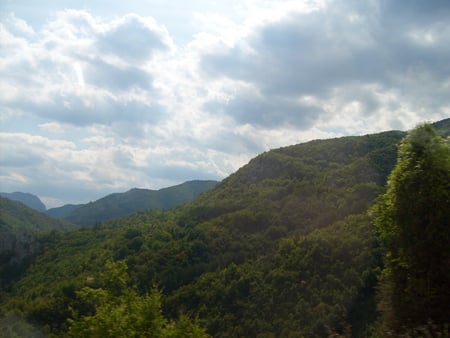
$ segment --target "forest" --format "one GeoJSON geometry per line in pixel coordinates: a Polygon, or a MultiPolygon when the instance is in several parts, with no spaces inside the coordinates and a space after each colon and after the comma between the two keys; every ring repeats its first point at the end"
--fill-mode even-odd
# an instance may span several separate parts
{"type": "Polygon", "coordinates": [[[2,199],[0,235],[6,231],[33,236],[36,248],[26,259],[11,261],[6,251],[0,258],[0,326],[5,337],[321,337],[449,336],[450,311],[450,223],[450,118],[433,124],[425,123],[408,132],[390,131],[377,134],[314,141],[267,151],[192,201],[167,210],[152,209],[98,223],[91,227],[72,226],[36,212],[26,219],[16,217],[24,210],[2,199]],[[46,225],[35,229],[34,216],[46,225]]]}

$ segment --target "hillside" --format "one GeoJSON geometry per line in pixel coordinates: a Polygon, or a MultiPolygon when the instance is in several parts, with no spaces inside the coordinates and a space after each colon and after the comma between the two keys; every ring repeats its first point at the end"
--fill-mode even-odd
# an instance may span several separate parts
{"type": "Polygon", "coordinates": [[[18,192],[8,193],[0,192],[0,197],[4,197],[9,199],[12,200],[20,202],[25,205],[40,212],[45,212],[46,208],[46,207],[38,197],[32,194],[28,193],[18,192]]]}
{"type": "Polygon", "coordinates": [[[83,204],[67,204],[60,207],[51,208],[46,211],[45,213],[49,216],[55,218],[62,219],[70,214],[77,209],[83,206],[83,204]]]}
{"type": "Polygon", "coordinates": [[[7,198],[0,197],[0,280],[2,284],[6,285],[20,274],[30,260],[39,252],[41,245],[39,238],[52,231],[65,231],[75,229],[75,226],[66,222],[55,220],[35,210],[30,208],[19,202],[11,200],[7,198]]]}
{"type": "Polygon", "coordinates": [[[159,190],[139,189],[135,188],[123,193],[116,193],[112,194],[90,203],[81,205],[66,205],[58,208],[48,209],[47,214],[53,217],[59,218],[81,226],[92,226],[97,223],[149,209],[169,209],[177,206],[192,200],[201,193],[211,189],[218,183],[215,181],[202,181],[198,180],[186,182],[182,184],[165,188],[159,190]]]}
{"type": "Polygon", "coordinates": [[[16,234],[25,231],[31,233],[42,233],[54,230],[61,231],[75,229],[74,225],[60,220],[56,220],[25,205],[20,202],[11,200],[12,199],[0,197],[0,229],[3,231],[7,230],[16,234]]]}
{"type": "MultiPolygon", "coordinates": [[[[105,265],[110,261],[126,263],[128,286],[145,295],[155,284],[164,291],[164,314],[175,318],[182,312],[196,319],[213,337],[324,337],[336,334],[367,337],[376,316],[375,289],[381,265],[381,254],[368,209],[384,189],[387,177],[396,163],[397,145],[406,134],[397,130],[378,134],[314,141],[269,151],[256,157],[246,165],[192,202],[167,211],[150,210],[68,233],[53,234],[47,241],[44,252],[39,256],[2,305],[4,311],[21,309],[25,318],[43,330],[59,336],[66,336],[70,320],[89,315],[89,304],[84,303],[77,292],[87,286],[100,287],[105,265]]],[[[449,120],[439,130],[448,130],[449,120]]]]}
{"type": "Polygon", "coordinates": [[[436,130],[438,134],[445,138],[448,138],[450,134],[450,118],[449,118],[433,123],[433,126],[436,130]]]}

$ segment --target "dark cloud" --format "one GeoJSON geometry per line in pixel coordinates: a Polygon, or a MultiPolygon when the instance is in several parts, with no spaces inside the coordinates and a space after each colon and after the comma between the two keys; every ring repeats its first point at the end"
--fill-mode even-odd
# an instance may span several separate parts
{"type": "Polygon", "coordinates": [[[161,32],[156,31],[155,27],[150,27],[143,19],[136,15],[131,14],[124,17],[120,24],[103,34],[99,35],[97,43],[100,51],[116,55],[130,62],[142,62],[149,58],[154,51],[161,50],[166,50],[168,47],[162,36],[161,32]]]}
{"type": "MultiPolygon", "coordinates": [[[[246,82],[261,92],[261,98],[237,95],[227,103],[211,102],[206,106],[230,115],[240,123],[254,123],[265,126],[289,124],[310,126],[313,120],[325,112],[315,108],[296,104],[294,99],[304,96],[311,96],[323,100],[332,100],[338,89],[348,88],[349,100],[359,100],[366,113],[374,112],[380,104],[375,96],[364,94],[360,91],[352,92],[352,88],[374,85],[381,92],[395,89],[405,99],[411,102],[418,100],[416,95],[407,96],[410,92],[421,96],[425,100],[424,94],[420,94],[422,87],[433,87],[434,92],[441,93],[445,82],[450,81],[450,3],[446,1],[414,1],[410,2],[390,1],[375,2],[341,1],[332,2],[326,9],[307,14],[296,14],[258,28],[245,40],[230,48],[225,48],[220,52],[203,56],[201,65],[206,74],[217,79],[224,77],[246,82]]],[[[450,98],[441,97],[437,105],[439,110],[450,102],[450,98]]]]}
{"type": "Polygon", "coordinates": [[[300,129],[308,129],[312,124],[324,111],[320,108],[304,104],[282,97],[273,96],[269,97],[257,95],[245,94],[234,97],[231,101],[224,103],[217,101],[208,102],[205,106],[206,109],[215,113],[229,114],[239,124],[249,124],[267,128],[274,128],[288,125],[294,125],[300,129]]]}
{"type": "Polygon", "coordinates": [[[168,116],[165,108],[156,103],[152,104],[136,100],[118,100],[113,96],[108,94],[88,96],[78,95],[67,95],[63,93],[54,93],[51,100],[43,103],[24,99],[19,102],[14,102],[13,105],[25,111],[31,111],[36,115],[48,121],[48,120],[77,126],[104,125],[113,126],[119,129],[123,126],[126,130],[122,131],[126,133],[127,125],[134,124],[140,128],[147,123],[158,123],[168,116]]]}
{"type": "Polygon", "coordinates": [[[448,17],[450,14],[450,3],[446,0],[410,0],[406,2],[402,1],[388,0],[379,0],[381,14],[386,21],[387,22],[392,22],[393,25],[401,23],[404,25],[420,25],[439,22],[440,21],[448,21],[448,17]]]}
{"type": "Polygon", "coordinates": [[[339,18],[330,18],[326,13],[321,12],[312,14],[292,16],[281,21],[270,24],[261,28],[247,41],[254,53],[246,53],[244,46],[228,50],[223,53],[205,56],[203,60],[203,68],[213,76],[221,75],[257,84],[264,95],[294,95],[327,94],[329,89],[344,82],[365,80],[380,73],[383,55],[372,55],[373,47],[367,37],[359,35],[361,31],[361,23],[349,23],[343,28],[339,18]]]}

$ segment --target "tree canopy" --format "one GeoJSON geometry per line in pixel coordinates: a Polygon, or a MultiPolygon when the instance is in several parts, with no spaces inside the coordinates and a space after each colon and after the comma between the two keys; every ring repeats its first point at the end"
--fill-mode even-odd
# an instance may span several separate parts
{"type": "Polygon", "coordinates": [[[122,338],[172,338],[181,337],[204,338],[208,337],[204,329],[189,321],[188,317],[182,316],[178,321],[169,321],[163,316],[161,306],[161,294],[159,290],[153,287],[150,293],[140,297],[134,289],[128,285],[129,279],[126,262],[122,261],[107,262],[104,271],[100,274],[98,283],[93,276],[86,281],[98,286],[87,286],[76,292],[79,301],[77,309],[72,309],[73,318],[68,320],[70,326],[68,332],[71,337],[82,338],[101,337],[122,338]]]}
{"type": "Polygon", "coordinates": [[[429,321],[442,324],[449,320],[450,294],[448,290],[450,281],[450,146],[442,137],[438,136],[430,124],[423,124],[413,129],[400,145],[398,152],[398,162],[389,177],[387,190],[376,206],[376,224],[386,249],[385,266],[382,279],[380,308],[383,313],[383,322],[387,329],[401,330],[421,326],[429,321]]]}

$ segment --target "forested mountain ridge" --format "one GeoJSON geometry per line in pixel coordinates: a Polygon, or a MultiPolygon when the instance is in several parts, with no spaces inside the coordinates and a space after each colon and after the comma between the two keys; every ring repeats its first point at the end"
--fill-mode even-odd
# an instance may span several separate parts
{"type": "Polygon", "coordinates": [[[2,230],[6,229],[16,233],[26,231],[34,233],[39,232],[48,232],[54,230],[70,230],[76,228],[74,225],[64,221],[54,219],[23,204],[23,203],[6,198],[0,197],[0,225],[2,230]]]}
{"type": "MultiPolygon", "coordinates": [[[[315,141],[273,150],[262,154],[192,202],[171,210],[142,212],[69,233],[52,234],[46,241],[44,252],[39,256],[2,305],[3,312],[20,309],[24,318],[50,335],[66,336],[75,321],[91,320],[93,313],[80,293],[86,285],[103,289],[94,282],[100,278],[108,261],[127,266],[127,285],[143,296],[156,284],[164,291],[163,303],[165,315],[175,318],[182,312],[198,320],[213,337],[323,337],[335,334],[368,337],[376,315],[375,302],[375,288],[381,266],[381,254],[368,209],[384,189],[387,177],[396,164],[397,144],[407,133],[394,131],[380,134],[315,141]]],[[[450,119],[439,125],[448,130],[450,119]]]]}
{"type": "Polygon", "coordinates": [[[8,198],[8,199],[20,202],[27,206],[40,212],[45,212],[46,208],[46,207],[39,198],[38,196],[29,193],[17,192],[10,193],[0,192],[0,197],[8,198]]]}
{"type": "MultiPolygon", "coordinates": [[[[394,131],[380,134],[315,141],[273,150],[257,156],[246,165],[220,183],[217,188],[202,196],[189,206],[191,215],[201,222],[227,213],[228,223],[236,229],[239,225],[238,217],[247,209],[251,211],[258,226],[253,229],[240,229],[248,232],[265,230],[262,227],[279,226],[298,232],[308,231],[319,226],[324,226],[349,214],[363,212],[381,191],[388,174],[395,164],[396,158],[396,145],[406,133],[394,131]],[[230,219],[236,216],[235,222],[230,219]]],[[[247,219],[246,226],[251,227],[247,219]]]]}
{"type": "Polygon", "coordinates": [[[111,194],[88,204],[74,205],[66,205],[61,207],[49,209],[46,213],[51,216],[62,219],[81,226],[92,226],[97,223],[138,212],[150,209],[169,209],[192,200],[201,193],[211,189],[217,184],[217,181],[207,180],[193,180],[177,185],[157,190],[143,189],[134,188],[124,193],[117,193],[111,194]]]}

